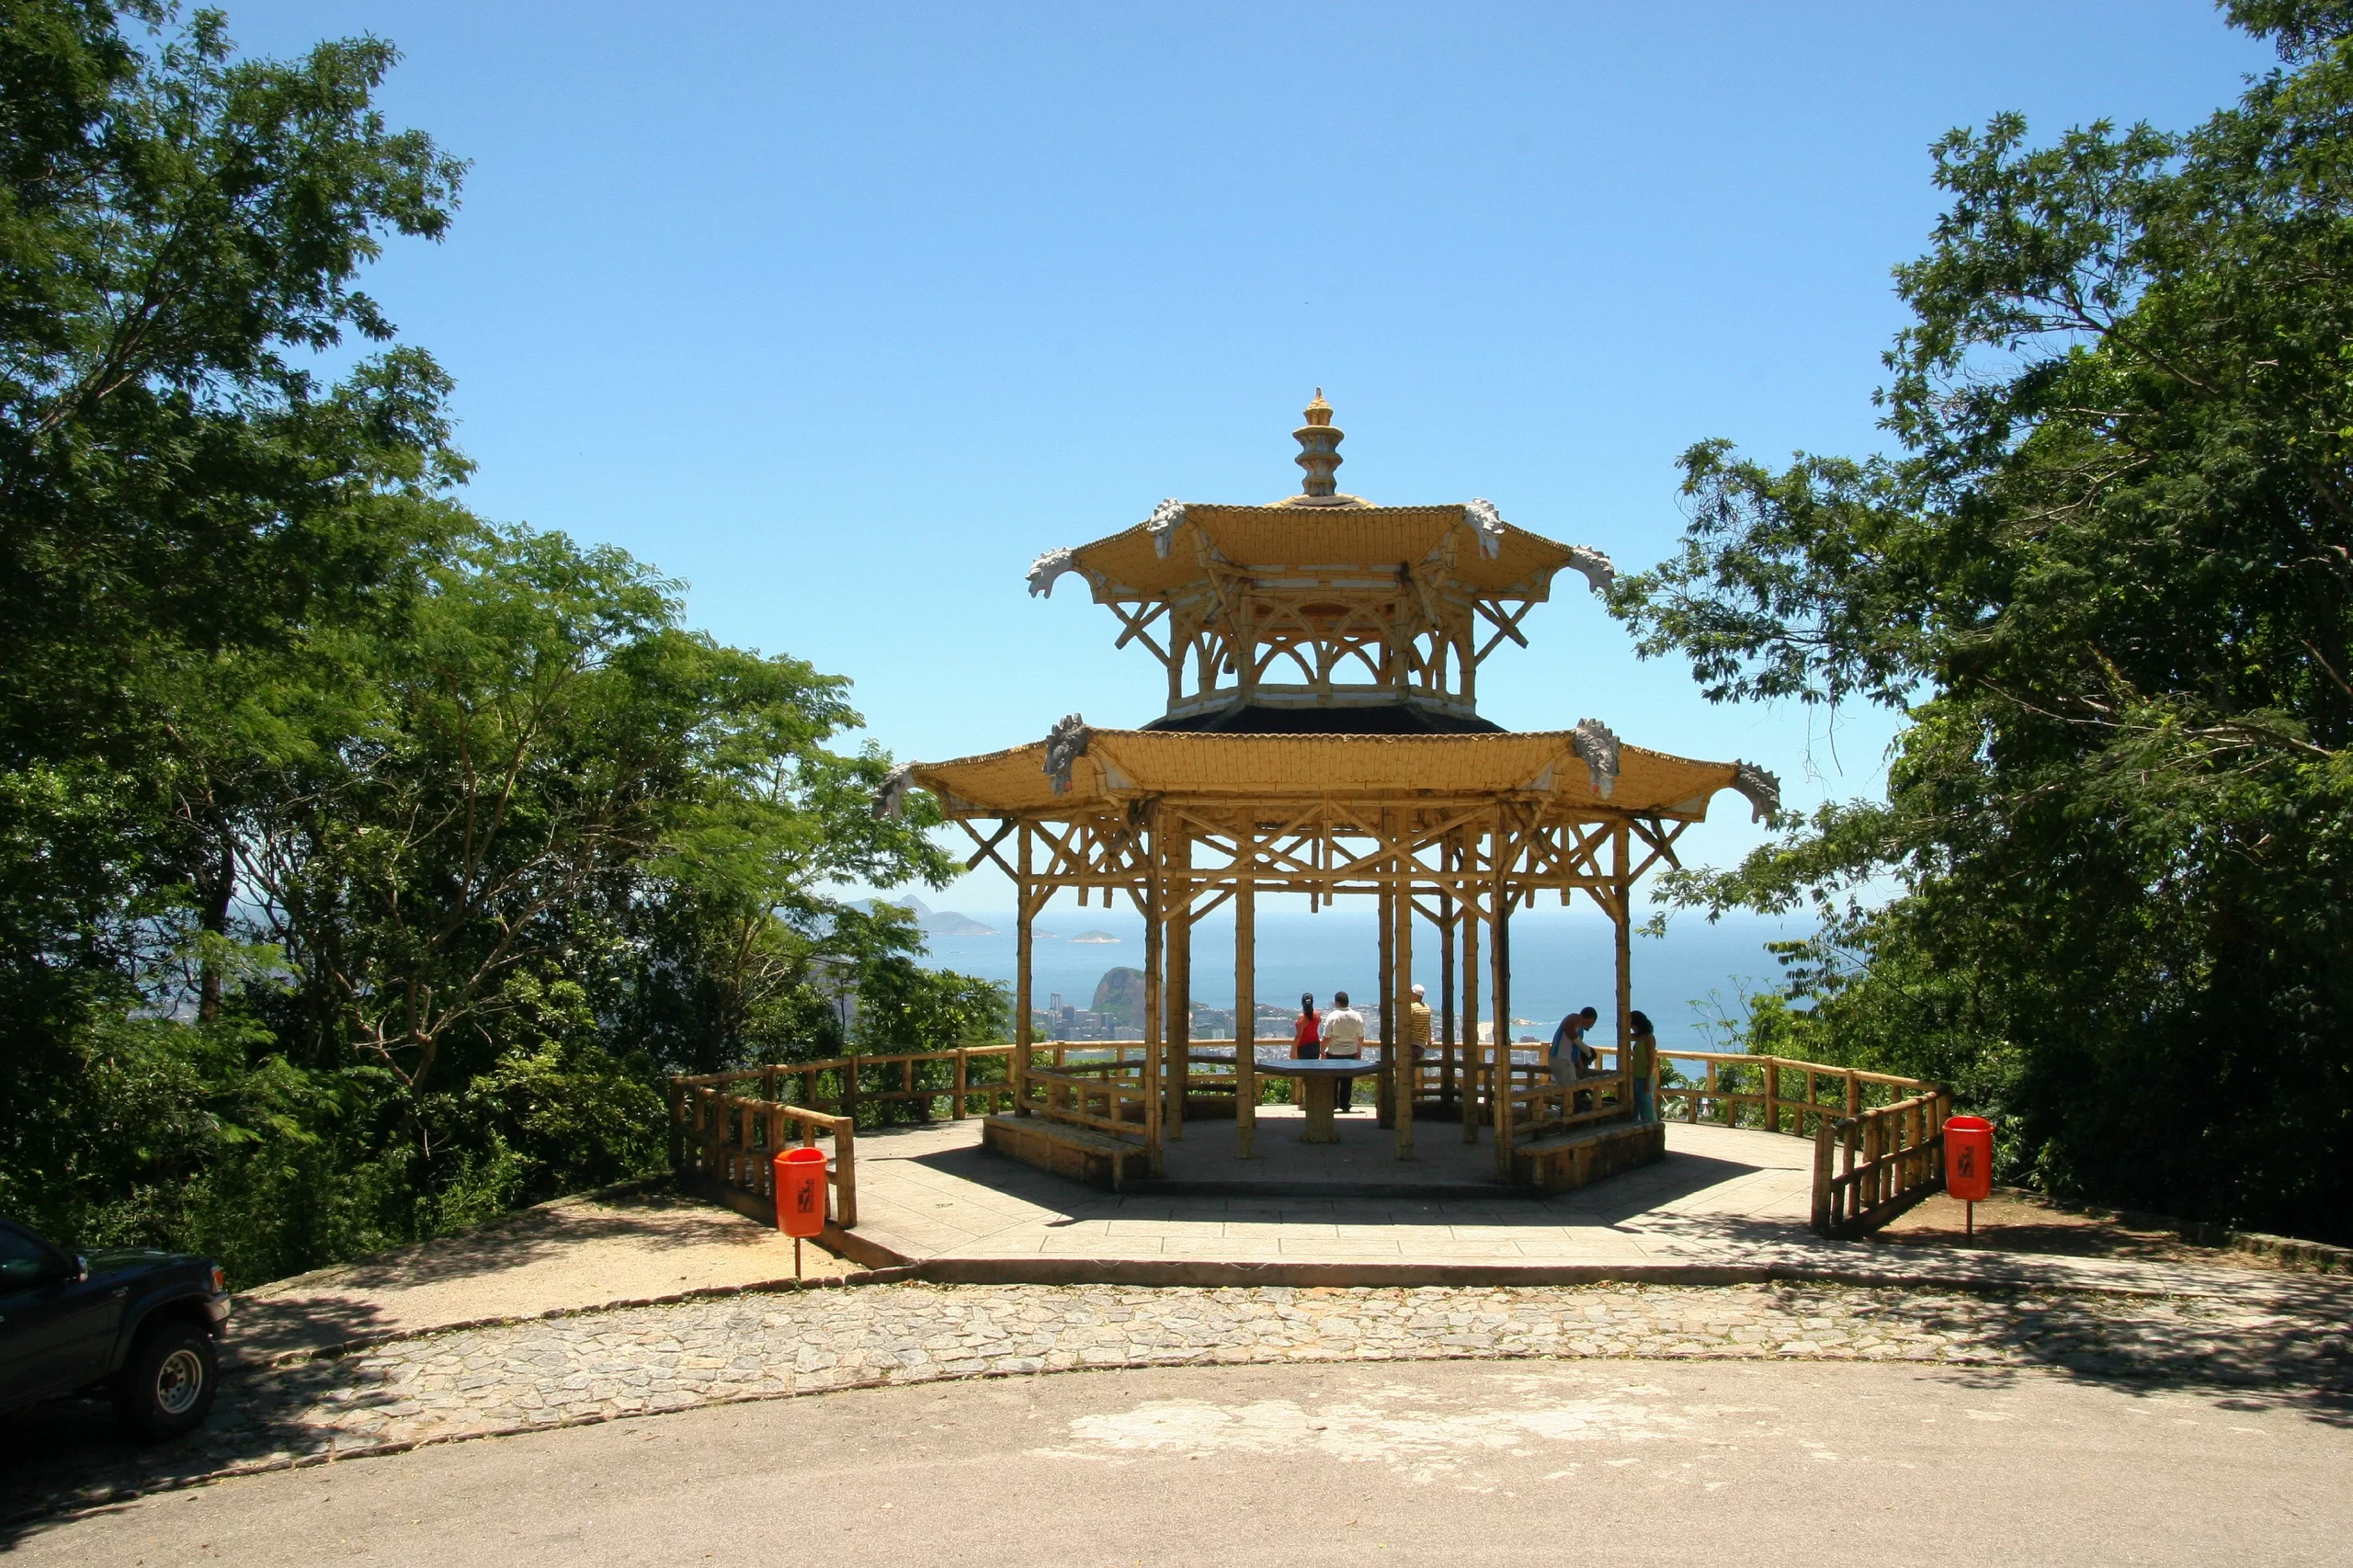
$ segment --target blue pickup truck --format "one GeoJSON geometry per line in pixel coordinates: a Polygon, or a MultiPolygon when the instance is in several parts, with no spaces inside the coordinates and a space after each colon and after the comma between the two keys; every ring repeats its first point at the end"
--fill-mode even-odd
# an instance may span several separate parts
{"type": "Polygon", "coordinates": [[[200,1426],[213,1403],[218,1377],[216,1338],[231,1310],[222,1267],[207,1257],[140,1249],[111,1249],[77,1256],[62,1252],[28,1227],[0,1219],[0,1414],[12,1413],[54,1396],[104,1391],[125,1425],[136,1435],[160,1440],[200,1426]]]}

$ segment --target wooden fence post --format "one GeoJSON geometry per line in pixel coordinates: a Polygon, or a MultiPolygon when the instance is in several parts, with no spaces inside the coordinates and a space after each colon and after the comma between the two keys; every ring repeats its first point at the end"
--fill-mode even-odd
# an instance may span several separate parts
{"type": "Polygon", "coordinates": [[[855,1173],[855,1124],[844,1119],[835,1123],[834,1130],[835,1153],[835,1186],[838,1225],[843,1230],[854,1229],[858,1221],[855,1173]]]}
{"type": "Polygon", "coordinates": [[[1816,1117],[1812,1202],[1812,1230],[1824,1237],[1832,1234],[1834,1155],[1835,1124],[1826,1117],[1816,1117]]]}
{"type": "Polygon", "coordinates": [[[670,1164],[675,1176],[682,1173],[685,1151],[685,1088],[675,1078],[667,1085],[667,1100],[669,1114],[668,1142],[670,1164]]]}
{"type": "Polygon", "coordinates": [[[1495,1096],[1495,1129],[1497,1143],[1497,1163],[1505,1179],[1509,1180],[1513,1166],[1512,1157],[1517,1131],[1517,1106],[1514,1096],[1514,1079],[1507,1064],[1503,1070],[1495,1096]]]}

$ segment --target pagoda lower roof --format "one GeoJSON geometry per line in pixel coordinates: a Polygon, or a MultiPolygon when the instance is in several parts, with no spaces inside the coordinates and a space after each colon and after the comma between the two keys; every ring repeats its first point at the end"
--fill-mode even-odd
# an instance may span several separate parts
{"type": "Polygon", "coordinates": [[[1577,750],[1574,731],[1441,734],[1245,733],[1098,729],[1086,732],[1084,751],[1070,763],[1067,789],[1058,790],[1047,768],[1047,741],[946,762],[910,765],[908,781],[932,792],[950,817],[1029,817],[1049,820],[1096,815],[1101,808],[1148,796],[1267,801],[1332,800],[1403,802],[1424,800],[1532,799],[1553,813],[1585,816],[1639,815],[1699,821],[1716,791],[1734,786],[1741,764],[1688,759],[1621,744],[1615,779],[1597,779],[1577,750]]]}

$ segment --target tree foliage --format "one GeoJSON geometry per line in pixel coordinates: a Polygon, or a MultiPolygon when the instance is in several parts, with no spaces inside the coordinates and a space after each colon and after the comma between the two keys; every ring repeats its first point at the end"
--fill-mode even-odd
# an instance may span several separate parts
{"type": "Polygon", "coordinates": [[[0,0],[0,1206],[77,1244],[133,1240],[214,1250],[248,1283],[655,1167],[663,1147],[661,1074],[841,1049],[813,960],[838,959],[869,1000],[861,1044],[952,1043],[998,1027],[995,988],[918,968],[914,930],[835,904],[828,884],[947,879],[921,796],[903,822],[867,809],[888,758],[838,743],[859,724],[843,679],[688,631],[676,585],[620,551],[475,519],[457,498],[470,465],[450,441],[449,381],[358,286],[385,240],[440,236],[463,170],[419,132],[388,131],[373,98],[395,54],[375,39],[324,43],[293,62],[239,58],[218,15],[77,0],[0,0]]]}
{"type": "Polygon", "coordinates": [[[1648,655],[1684,654],[1711,699],[1881,703],[1904,713],[1885,800],[1828,806],[1731,870],[1680,879],[1686,903],[1818,911],[1824,934],[1789,954],[1802,1008],[1766,1019],[1779,1041],[1951,1079],[2006,1120],[2010,1167],[2052,1188],[2234,1222],[2345,1237],[2353,1143],[2353,14],[2333,5],[2243,3],[2233,19],[2275,37],[2288,63],[2189,132],[2094,124],[2038,147],[2012,115],[1935,146],[1936,182],[1951,199],[1927,253],[1895,274],[1915,318],[1893,347],[1881,403],[1896,455],[1766,467],[1710,441],[1684,458],[1690,521],[1678,556],[1621,585],[1614,603],[1648,655]]]}

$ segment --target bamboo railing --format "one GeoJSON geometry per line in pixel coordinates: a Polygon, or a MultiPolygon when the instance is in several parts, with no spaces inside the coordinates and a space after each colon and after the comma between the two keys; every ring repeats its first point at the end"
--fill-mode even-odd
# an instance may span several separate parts
{"type": "Polygon", "coordinates": [[[1010,1064],[1015,1047],[1006,1044],[967,1046],[933,1051],[852,1056],[794,1063],[775,1063],[725,1073],[677,1077],[673,1084],[726,1088],[733,1092],[756,1082],[759,1100],[797,1104],[832,1115],[858,1119],[861,1109],[869,1110],[870,1125],[888,1126],[894,1120],[893,1108],[905,1108],[919,1120],[938,1119],[944,1105],[947,1119],[960,1119],[1011,1102],[1010,1064]]]}
{"type": "MultiPolygon", "coordinates": [[[[673,1165],[687,1181],[756,1218],[773,1218],[772,1157],[794,1133],[804,1146],[823,1135],[835,1143],[828,1172],[835,1222],[845,1231],[856,1225],[855,1135],[860,1111],[885,1127],[902,1106],[920,1119],[960,1119],[1011,1108],[1148,1145],[1159,1120],[1137,1042],[1040,1042],[1024,1084],[1014,1085],[1014,1045],[986,1045],[771,1065],[670,1080],[673,1165]]],[[[1949,1092],[1927,1081],[1779,1057],[1660,1050],[1660,1061],[1701,1068],[1694,1082],[1660,1085],[1659,1116],[1813,1139],[1812,1228],[1825,1236],[1858,1237],[1886,1222],[1940,1185],[1943,1124],[1952,1109],[1949,1092]]],[[[1511,1057],[1499,1095],[1493,1047],[1432,1047],[1412,1073],[1417,1099],[1459,1094],[1468,1141],[1477,1122],[1495,1128],[1499,1168],[1507,1174],[1512,1153],[1554,1134],[1631,1114],[1632,1088],[1612,1046],[1597,1046],[1608,1070],[1569,1085],[1553,1085],[1544,1061],[1511,1057]]],[[[1193,1056],[1186,1067],[1187,1096],[1235,1095],[1239,1079],[1230,1056],[1193,1056]]],[[[1193,1040],[1196,1051],[1233,1047],[1233,1040],[1193,1040]]],[[[1260,1079],[1262,1096],[1282,1081],[1260,1079]]]]}
{"type": "Polygon", "coordinates": [[[1950,1113],[1949,1096],[1935,1085],[1924,1085],[1925,1093],[1848,1118],[1823,1119],[1816,1127],[1813,1187],[1813,1229],[1825,1236],[1850,1237],[1867,1234],[1941,1187],[1943,1124],[1950,1113]]]}
{"type": "Polygon", "coordinates": [[[1514,1087],[1506,1098],[1500,1142],[1506,1148],[1520,1148],[1547,1136],[1578,1126],[1624,1117],[1632,1108],[1629,1074],[1616,1074],[1586,1077],[1569,1085],[1554,1085],[1547,1074],[1541,1082],[1527,1087],[1514,1087]]]}
{"type": "Polygon", "coordinates": [[[1146,1137],[1150,1096],[1137,1064],[1129,1063],[1132,1075],[1094,1075],[1085,1072],[1033,1067],[1028,1076],[1027,1108],[1050,1119],[1143,1142],[1146,1137]]]}
{"type": "MultiPolygon", "coordinates": [[[[1950,1095],[1940,1085],[1915,1079],[1779,1057],[1660,1050],[1660,1060],[1700,1068],[1695,1082],[1660,1085],[1657,1114],[1696,1123],[1762,1130],[1814,1141],[1811,1225],[1825,1237],[1865,1235],[1938,1188],[1942,1178],[1942,1128],[1951,1110],[1950,1095]]],[[[1507,1177],[1511,1151],[1582,1124],[1599,1122],[1625,1114],[1632,1096],[1613,1046],[1596,1046],[1607,1071],[1566,1085],[1554,1085],[1543,1059],[1509,1059],[1510,1090],[1497,1096],[1492,1048],[1465,1053],[1460,1080],[1464,1096],[1483,1103],[1476,1119],[1497,1129],[1497,1169],[1507,1177]]],[[[1418,1076],[1427,1085],[1431,1064],[1427,1059],[1418,1076]]]]}
{"type": "Polygon", "coordinates": [[[699,1191],[763,1222],[775,1222],[774,1158],[788,1146],[812,1146],[820,1135],[831,1138],[835,1148],[827,1165],[829,1225],[847,1232],[857,1224],[855,1126],[853,1119],[727,1093],[723,1088],[673,1079],[670,1091],[672,1157],[681,1186],[699,1191]]]}
{"type": "Polygon", "coordinates": [[[1009,1071],[1012,1045],[985,1045],[758,1066],[727,1073],[672,1077],[669,1085],[672,1165],[681,1184],[763,1221],[774,1221],[773,1157],[793,1140],[807,1147],[822,1135],[834,1142],[828,1171],[832,1224],[846,1232],[857,1224],[855,1134],[862,1108],[877,1125],[889,1126],[902,1107],[921,1119],[931,1119],[943,1104],[950,1119],[985,1113],[1014,1098],[1009,1071]]]}
{"type": "Polygon", "coordinates": [[[1661,1051],[1661,1060],[1704,1064],[1704,1075],[1696,1083],[1660,1086],[1660,1114],[1679,1104],[1685,1121],[1750,1127],[1814,1141],[1811,1227],[1824,1236],[1850,1238],[1867,1234],[1934,1191],[1942,1184],[1942,1127],[1951,1112],[1950,1094],[1938,1085],[1906,1077],[1768,1056],[1661,1051]]]}

